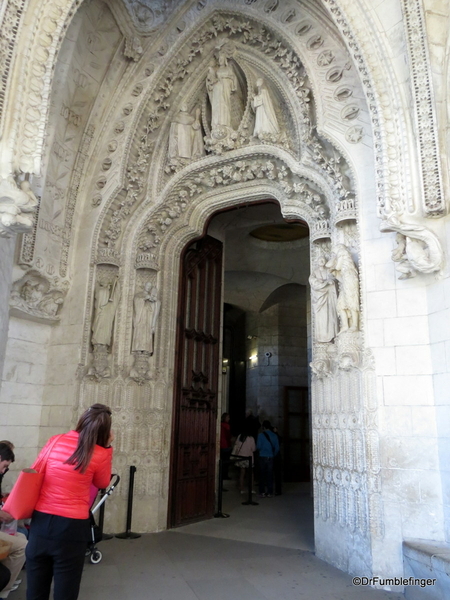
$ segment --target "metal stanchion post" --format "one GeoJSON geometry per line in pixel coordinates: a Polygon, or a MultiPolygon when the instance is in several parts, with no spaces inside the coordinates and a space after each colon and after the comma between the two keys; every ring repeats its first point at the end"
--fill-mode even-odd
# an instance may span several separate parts
{"type": "Polygon", "coordinates": [[[218,504],[217,511],[214,515],[215,518],[229,518],[230,516],[229,514],[225,513],[222,512],[222,489],[223,483],[222,476],[223,470],[222,463],[222,459],[219,459],[219,469],[218,478],[219,482],[218,495],[218,504]]]}
{"type": "Polygon", "coordinates": [[[127,516],[126,531],[120,534],[116,534],[115,538],[116,537],[122,539],[135,539],[141,537],[141,535],[137,533],[131,531],[132,508],[133,500],[134,476],[136,470],[136,466],[130,466],[130,471],[129,488],[128,495],[127,516]]]}
{"type": "Polygon", "coordinates": [[[252,498],[252,458],[251,456],[249,457],[243,457],[249,462],[248,471],[247,482],[248,480],[248,500],[244,502],[242,502],[242,505],[258,505],[258,503],[253,501],[252,498]]]}

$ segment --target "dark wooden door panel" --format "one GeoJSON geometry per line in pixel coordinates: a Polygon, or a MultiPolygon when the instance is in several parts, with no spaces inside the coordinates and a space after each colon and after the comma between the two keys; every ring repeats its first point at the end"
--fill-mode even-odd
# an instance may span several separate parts
{"type": "Polygon", "coordinates": [[[310,481],[310,438],[309,407],[308,388],[290,386],[285,388],[284,401],[284,462],[285,464],[284,473],[286,481],[310,481]]]}
{"type": "Polygon", "coordinates": [[[222,262],[222,243],[207,236],[188,247],[182,258],[177,339],[176,374],[172,447],[171,482],[169,504],[169,528],[212,516],[214,509],[214,501],[217,407],[221,298],[222,262]]]}

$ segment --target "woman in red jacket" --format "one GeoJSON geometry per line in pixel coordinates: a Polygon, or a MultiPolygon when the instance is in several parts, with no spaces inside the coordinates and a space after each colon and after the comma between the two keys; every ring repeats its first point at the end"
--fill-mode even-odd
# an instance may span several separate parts
{"type": "Polygon", "coordinates": [[[108,487],[111,475],[112,451],[111,410],[103,404],[94,404],[80,417],[75,431],[51,438],[41,452],[35,464],[40,462],[40,457],[45,455],[50,444],[54,444],[47,459],[44,479],[39,500],[32,518],[26,556],[27,582],[27,600],[49,600],[52,579],[54,578],[54,600],[76,600],[78,597],[86,549],[90,538],[89,505],[90,488],[91,484],[99,488],[108,487]]]}

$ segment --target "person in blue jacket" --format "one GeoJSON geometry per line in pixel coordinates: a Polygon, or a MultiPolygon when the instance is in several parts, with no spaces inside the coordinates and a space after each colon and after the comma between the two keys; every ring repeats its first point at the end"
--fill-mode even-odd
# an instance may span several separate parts
{"type": "Polygon", "coordinates": [[[257,444],[257,449],[259,453],[259,497],[273,497],[273,469],[274,457],[279,453],[279,446],[278,437],[273,432],[269,421],[265,420],[262,425],[263,431],[258,435],[257,444]]]}

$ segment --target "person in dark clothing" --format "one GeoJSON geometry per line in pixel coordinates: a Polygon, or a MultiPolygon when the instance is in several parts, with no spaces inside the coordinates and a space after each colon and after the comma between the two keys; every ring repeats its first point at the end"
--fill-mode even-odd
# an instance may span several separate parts
{"type": "Polygon", "coordinates": [[[258,435],[257,448],[259,451],[259,462],[260,466],[259,481],[259,496],[271,498],[273,495],[273,466],[274,458],[279,451],[278,439],[271,429],[271,423],[266,419],[263,423],[263,432],[258,435]]]}
{"type": "Polygon", "coordinates": [[[281,448],[282,438],[278,431],[277,427],[272,427],[272,432],[277,436],[278,440],[279,448],[279,452],[275,455],[273,468],[274,480],[275,495],[282,495],[282,461],[281,448]]]}
{"type": "Polygon", "coordinates": [[[253,415],[253,411],[250,409],[246,410],[246,415],[244,423],[244,427],[245,431],[248,431],[248,435],[252,436],[256,441],[261,425],[260,421],[258,417],[253,415]]]}
{"type": "Polygon", "coordinates": [[[0,564],[0,592],[6,587],[9,582],[11,577],[11,573],[8,568],[1,563],[0,564]]]}
{"type": "MultiPolygon", "coordinates": [[[[7,446],[12,450],[10,451],[14,451],[14,446],[11,441],[6,440],[2,440],[1,442],[0,440],[0,447],[4,446],[3,445],[7,446]]],[[[2,486],[3,476],[8,472],[9,468],[7,468],[9,467],[5,468],[4,472],[0,473],[0,500],[3,495],[1,487],[2,486]]]]}

